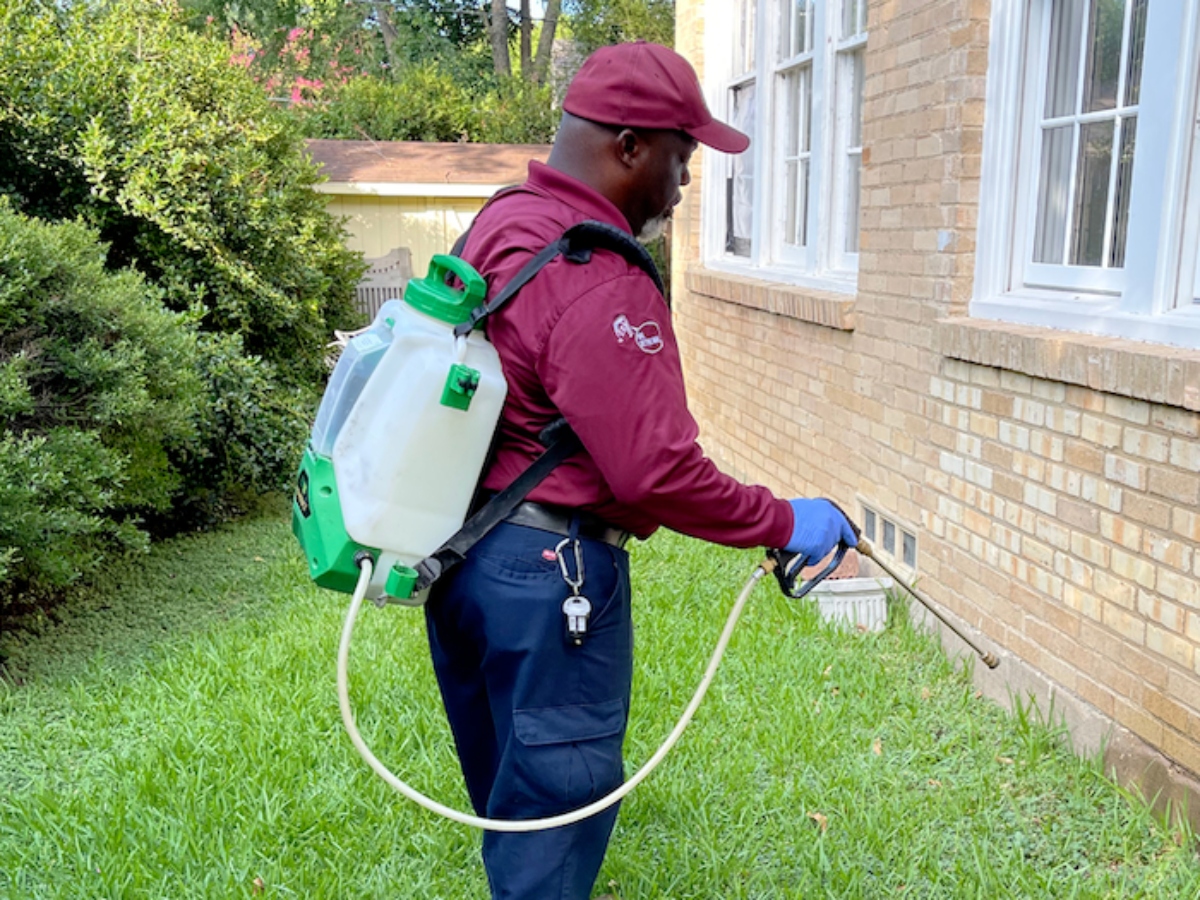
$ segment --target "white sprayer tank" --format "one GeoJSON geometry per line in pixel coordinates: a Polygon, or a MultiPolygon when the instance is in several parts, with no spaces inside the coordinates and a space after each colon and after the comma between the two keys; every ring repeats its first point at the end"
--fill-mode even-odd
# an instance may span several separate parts
{"type": "Polygon", "coordinates": [[[393,563],[412,566],[429,555],[462,526],[508,391],[497,352],[482,334],[473,332],[466,338],[456,338],[453,329],[482,301],[487,288],[481,276],[456,257],[437,256],[426,279],[409,281],[401,308],[395,312],[391,343],[338,432],[332,456],[345,531],[358,543],[381,550],[367,596],[379,597],[393,563]],[[462,287],[446,286],[446,275],[456,274],[462,287]]]}

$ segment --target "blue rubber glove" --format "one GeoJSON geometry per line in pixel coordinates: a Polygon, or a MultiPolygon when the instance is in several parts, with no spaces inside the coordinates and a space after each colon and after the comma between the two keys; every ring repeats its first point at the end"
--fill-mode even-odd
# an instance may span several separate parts
{"type": "Polygon", "coordinates": [[[830,501],[822,498],[812,499],[801,498],[789,500],[794,516],[793,533],[788,543],[783,549],[788,552],[798,554],[806,560],[805,565],[815,563],[824,557],[841,542],[852,548],[857,545],[857,538],[849,521],[839,508],[830,501]]]}

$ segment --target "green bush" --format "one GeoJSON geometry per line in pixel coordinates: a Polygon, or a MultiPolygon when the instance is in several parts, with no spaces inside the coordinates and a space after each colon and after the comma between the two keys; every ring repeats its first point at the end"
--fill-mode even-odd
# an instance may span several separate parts
{"type": "Polygon", "coordinates": [[[11,195],[19,210],[51,221],[80,217],[98,229],[109,248],[109,267],[133,265],[164,290],[168,304],[179,311],[201,303],[204,330],[240,334],[247,352],[271,362],[281,378],[292,384],[315,384],[323,375],[324,345],[332,328],[353,325],[352,290],[363,269],[360,257],[344,249],[342,226],[326,212],[325,199],[311,189],[318,179],[295,118],[274,107],[244,68],[232,65],[227,44],[186,29],[175,6],[143,0],[61,6],[31,0],[0,0],[0,192],[11,195]]]}
{"type": "Polygon", "coordinates": [[[195,439],[205,406],[202,383],[195,372],[198,354],[193,315],[174,313],[163,307],[160,292],[131,270],[111,274],[104,267],[105,251],[92,230],[76,223],[48,224],[25,218],[0,202],[0,480],[0,586],[55,587],[71,582],[111,551],[143,545],[145,536],[136,525],[141,514],[168,510],[183,482],[170,458],[173,449],[195,439]]]}
{"type": "Polygon", "coordinates": [[[174,458],[185,477],[168,521],[151,520],[152,531],[165,533],[183,528],[207,525],[245,510],[260,495],[290,487],[311,422],[315,399],[311,389],[281,387],[270,363],[244,353],[240,335],[202,334],[197,372],[205,387],[206,402],[198,413],[196,435],[179,448],[174,458]]]}
{"type": "Polygon", "coordinates": [[[357,140],[454,142],[543,143],[553,139],[558,117],[553,108],[551,89],[516,78],[506,78],[469,88],[442,67],[430,64],[406,68],[393,82],[362,75],[337,88],[327,88],[317,104],[296,109],[308,137],[357,140]]]}

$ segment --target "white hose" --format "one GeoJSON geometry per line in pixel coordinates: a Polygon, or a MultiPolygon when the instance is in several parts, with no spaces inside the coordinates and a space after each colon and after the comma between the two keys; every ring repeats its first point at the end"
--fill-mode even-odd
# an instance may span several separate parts
{"type": "Polygon", "coordinates": [[[626,782],[605,796],[581,808],[551,817],[523,820],[501,820],[470,815],[448,807],[426,796],[399,779],[374,756],[357,729],[348,694],[348,667],[349,649],[354,626],[372,576],[373,566],[370,560],[365,560],[347,614],[340,641],[337,668],[337,690],[343,722],[352,742],[362,757],[381,778],[401,794],[425,808],[450,820],[481,829],[503,832],[530,832],[573,824],[606,809],[621,800],[652,772],[679,739],[704,697],[715,675],[738,620],[753,588],[766,571],[761,565],[756,569],[740,593],[729,615],[700,684],[673,730],[655,754],[626,782]]]}

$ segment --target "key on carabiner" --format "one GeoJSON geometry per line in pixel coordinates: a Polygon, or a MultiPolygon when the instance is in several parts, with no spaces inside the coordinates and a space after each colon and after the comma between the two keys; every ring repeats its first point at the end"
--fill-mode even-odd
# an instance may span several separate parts
{"type": "Polygon", "coordinates": [[[586,597],[576,594],[566,599],[562,606],[562,610],[567,620],[567,629],[573,643],[578,646],[582,644],[583,638],[586,633],[591,610],[591,603],[586,597]]]}
{"type": "Polygon", "coordinates": [[[571,590],[571,595],[564,601],[562,608],[570,638],[575,645],[581,645],[588,626],[588,621],[592,607],[590,601],[580,593],[585,578],[582,548],[578,539],[567,537],[556,546],[555,553],[560,565],[560,571],[564,581],[571,590]],[[563,549],[569,544],[574,544],[575,569],[576,577],[572,578],[563,549]]]}

